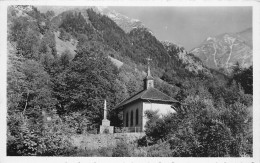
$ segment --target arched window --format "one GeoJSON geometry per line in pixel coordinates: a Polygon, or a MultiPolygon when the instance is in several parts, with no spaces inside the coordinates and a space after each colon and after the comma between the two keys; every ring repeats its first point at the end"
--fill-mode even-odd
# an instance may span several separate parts
{"type": "Polygon", "coordinates": [[[138,109],[136,109],[136,117],[135,115],[136,119],[136,125],[138,125],[139,116],[138,109]]]}
{"type": "Polygon", "coordinates": [[[128,127],[128,111],[126,114],[126,127],[128,127]]]}
{"type": "Polygon", "coordinates": [[[131,122],[130,123],[132,127],[133,125],[133,111],[131,111],[131,122]]]}

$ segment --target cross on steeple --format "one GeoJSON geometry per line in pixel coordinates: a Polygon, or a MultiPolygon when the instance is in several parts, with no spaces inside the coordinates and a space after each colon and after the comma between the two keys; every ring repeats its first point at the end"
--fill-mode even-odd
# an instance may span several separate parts
{"type": "Polygon", "coordinates": [[[154,88],[152,87],[154,87],[154,83],[153,78],[151,75],[150,66],[150,62],[152,59],[151,60],[150,55],[148,59],[147,57],[146,59],[148,63],[146,64],[148,64],[147,75],[145,79],[144,80],[144,89],[154,88]]]}
{"type": "Polygon", "coordinates": [[[153,60],[150,58],[150,55],[149,57],[145,59],[148,61],[148,65],[149,65],[149,61],[153,60]]]}
{"type": "Polygon", "coordinates": [[[148,66],[148,69],[147,76],[151,76],[150,67],[150,61],[152,60],[149,55],[149,58],[146,58],[148,66]]]}

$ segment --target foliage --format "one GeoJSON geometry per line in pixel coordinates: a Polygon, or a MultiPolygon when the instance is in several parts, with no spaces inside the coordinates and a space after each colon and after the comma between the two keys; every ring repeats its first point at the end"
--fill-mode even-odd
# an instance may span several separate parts
{"type": "Polygon", "coordinates": [[[115,127],[115,131],[113,132],[118,133],[125,133],[129,132],[128,128],[124,127],[115,127]]]}
{"type": "Polygon", "coordinates": [[[137,28],[130,31],[129,36],[131,38],[131,42],[133,42],[133,45],[134,53],[139,54],[134,60],[136,61],[137,59],[142,63],[146,63],[145,57],[146,58],[150,56],[154,65],[157,67],[166,68],[166,67],[170,60],[166,50],[165,50],[163,46],[147,29],[143,28],[137,28]]]}
{"type": "Polygon", "coordinates": [[[38,28],[36,24],[34,23],[29,22],[28,18],[24,17],[21,17],[14,19],[10,30],[9,40],[14,41],[17,43],[17,49],[24,57],[29,58],[38,58],[39,38],[39,32],[37,32],[38,28]]]}
{"type": "Polygon", "coordinates": [[[161,139],[165,138],[166,134],[167,134],[166,127],[165,123],[162,118],[159,118],[158,111],[149,111],[149,110],[145,112],[146,117],[149,119],[146,124],[145,127],[146,128],[145,132],[147,136],[152,142],[156,142],[161,139]]]}
{"type": "Polygon", "coordinates": [[[67,48],[61,55],[60,60],[61,63],[59,63],[63,66],[63,70],[64,69],[69,66],[70,61],[74,58],[73,57],[71,53],[67,48]]]}
{"type": "Polygon", "coordinates": [[[118,142],[115,148],[114,148],[112,156],[115,157],[129,157],[130,155],[130,153],[128,145],[125,141],[121,141],[119,142],[118,142]]]}
{"type": "Polygon", "coordinates": [[[61,85],[60,89],[63,91],[56,90],[60,93],[56,94],[64,110],[59,110],[59,112],[70,113],[75,112],[79,112],[87,117],[93,123],[100,123],[102,119],[103,109],[103,100],[106,98],[108,102],[108,107],[109,109],[112,103],[114,106],[115,98],[112,93],[116,92],[115,80],[117,72],[116,68],[102,51],[93,47],[89,50],[86,46],[81,52],[76,55],[74,59],[70,62],[67,68],[61,75],[64,75],[61,79],[62,81],[57,83],[57,86],[61,85]]]}
{"type": "Polygon", "coordinates": [[[201,99],[200,97],[190,97],[185,100],[187,104],[177,110],[177,115],[161,118],[154,116],[150,116],[150,120],[147,122],[146,129],[146,137],[153,143],[147,143],[150,144],[158,143],[158,138],[162,141],[169,142],[172,156],[187,157],[187,156],[200,157],[208,157],[239,156],[252,155],[251,145],[252,139],[251,132],[252,126],[250,117],[248,111],[244,105],[238,102],[227,108],[224,107],[216,109],[210,100],[201,99]],[[166,129],[168,124],[168,130],[166,129]]]}
{"type": "Polygon", "coordinates": [[[59,26],[61,29],[61,35],[63,31],[64,33],[63,28],[67,33],[71,33],[74,37],[77,37],[78,34],[85,34],[87,35],[89,39],[93,39],[96,35],[94,30],[86,21],[82,15],[81,12],[76,13],[78,12],[72,13],[74,12],[69,12],[63,20],[60,26],[59,26]]]}
{"type": "Polygon", "coordinates": [[[53,124],[46,125],[45,120],[47,116],[55,117],[55,106],[56,101],[52,96],[50,86],[51,86],[50,77],[40,64],[33,60],[26,60],[22,57],[10,51],[8,55],[8,64],[9,66],[7,76],[8,76],[7,80],[8,104],[8,111],[7,122],[8,126],[7,147],[7,155],[59,155],[69,148],[69,144],[64,141],[65,136],[59,133],[63,128],[57,129],[58,125],[53,126],[54,122],[48,122],[53,124]]]}
{"type": "Polygon", "coordinates": [[[118,51],[128,56],[133,56],[132,51],[130,48],[130,42],[127,36],[121,28],[117,26],[115,22],[110,19],[106,16],[98,14],[91,9],[88,9],[87,11],[89,18],[89,19],[94,27],[96,29],[102,33],[102,38],[104,39],[105,43],[111,47],[116,51],[118,51]]]}
{"type": "Polygon", "coordinates": [[[40,44],[39,50],[39,54],[40,53],[48,54],[54,57],[57,57],[56,45],[54,33],[53,33],[50,31],[49,31],[44,34],[40,44]]]}
{"type": "Polygon", "coordinates": [[[147,157],[172,157],[172,149],[171,151],[170,146],[168,142],[158,142],[158,144],[153,145],[149,147],[148,146],[147,153],[147,157]]]}
{"type": "Polygon", "coordinates": [[[64,41],[70,41],[72,36],[68,33],[62,28],[61,27],[60,32],[59,38],[64,41]]]}
{"type": "Polygon", "coordinates": [[[244,89],[245,93],[249,94],[253,94],[253,67],[251,66],[247,68],[243,68],[243,70],[237,62],[237,64],[233,69],[233,76],[231,80],[231,81],[234,80],[238,83],[241,84],[242,88],[244,89]]]}

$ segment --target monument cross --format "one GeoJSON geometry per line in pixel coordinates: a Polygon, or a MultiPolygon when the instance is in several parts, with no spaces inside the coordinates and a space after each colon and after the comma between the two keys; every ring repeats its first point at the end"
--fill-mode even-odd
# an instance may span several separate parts
{"type": "Polygon", "coordinates": [[[113,126],[110,126],[110,122],[107,118],[107,113],[106,98],[104,101],[104,116],[102,121],[102,125],[100,127],[100,131],[101,135],[103,133],[113,133],[113,128],[114,130],[113,126]]]}
{"type": "Polygon", "coordinates": [[[107,109],[106,104],[106,100],[105,98],[104,105],[104,115],[103,119],[107,119],[107,109]]]}

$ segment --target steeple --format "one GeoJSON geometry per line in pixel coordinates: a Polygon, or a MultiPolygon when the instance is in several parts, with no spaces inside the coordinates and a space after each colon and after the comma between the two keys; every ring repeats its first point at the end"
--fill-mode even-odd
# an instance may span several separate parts
{"type": "Polygon", "coordinates": [[[146,78],[144,80],[144,89],[147,89],[155,87],[154,86],[154,80],[152,76],[151,77],[150,64],[150,59],[151,61],[150,57],[148,58],[147,59],[148,63],[147,74],[146,78]]]}
{"type": "Polygon", "coordinates": [[[147,77],[150,76],[151,76],[150,68],[149,61],[148,62],[148,68],[147,77]]]}

